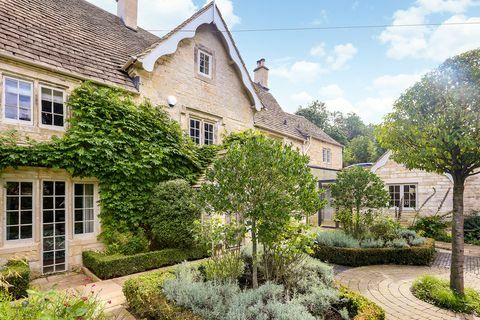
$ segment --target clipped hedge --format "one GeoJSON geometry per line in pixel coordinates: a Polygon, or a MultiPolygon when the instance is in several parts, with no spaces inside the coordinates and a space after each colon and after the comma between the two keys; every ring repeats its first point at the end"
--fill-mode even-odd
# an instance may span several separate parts
{"type": "Polygon", "coordinates": [[[375,303],[369,300],[363,296],[346,288],[342,286],[340,289],[341,293],[341,297],[347,300],[347,304],[346,307],[350,315],[353,315],[352,320],[385,320],[385,311],[375,303]]]}
{"type": "Polygon", "coordinates": [[[0,286],[0,291],[5,291],[9,294],[15,299],[19,299],[27,296],[27,289],[29,288],[30,276],[30,270],[28,262],[25,260],[9,260],[6,265],[0,268],[0,281],[7,283],[7,287],[0,286]]]}
{"type": "Polygon", "coordinates": [[[82,253],[83,262],[84,266],[90,270],[101,279],[108,279],[136,273],[149,270],[172,265],[185,261],[195,260],[203,258],[207,256],[206,250],[196,249],[166,249],[162,250],[130,255],[115,254],[111,255],[93,251],[86,251],[82,253]]]}
{"type": "Polygon", "coordinates": [[[129,310],[140,319],[158,319],[181,320],[198,320],[202,319],[191,312],[174,306],[168,302],[163,293],[163,284],[165,280],[174,279],[175,275],[170,272],[159,271],[146,274],[138,277],[132,278],[126,281],[123,286],[123,292],[126,298],[129,310]]]}
{"type": "Polygon", "coordinates": [[[349,248],[326,246],[315,246],[313,256],[318,259],[331,263],[342,265],[355,267],[359,266],[385,264],[416,265],[430,265],[435,257],[435,244],[433,239],[427,239],[423,245],[405,248],[349,248]]]}

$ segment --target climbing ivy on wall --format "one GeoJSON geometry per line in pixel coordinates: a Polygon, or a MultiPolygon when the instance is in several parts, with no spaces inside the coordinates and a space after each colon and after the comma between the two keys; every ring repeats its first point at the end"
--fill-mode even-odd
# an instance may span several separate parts
{"type": "Polygon", "coordinates": [[[10,167],[28,166],[37,167],[60,168],[67,170],[74,177],[97,177],[100,186],[101,218],[104,235],[108,238],[108,233],[114,230],[135,230],[145,227],[144,213],[148,198],[156,184],[169,179],[182,178],[193,182],[208,164],[215,153],[215,149],[210,147],[198,147],[182,131],[178,123],[170,119],[168,115],[162,108],[153,106],[147,101],[138,104],[122,90],[96,86],[90,83],[85,83],[72,92],[67,103],[72,112],[69,127],[62,138],[55,137],[49,142],[37,142],[29,140],[19,144],[20,135],[16,132],[3,133],[0,139],[0,170],[10,167]]]}

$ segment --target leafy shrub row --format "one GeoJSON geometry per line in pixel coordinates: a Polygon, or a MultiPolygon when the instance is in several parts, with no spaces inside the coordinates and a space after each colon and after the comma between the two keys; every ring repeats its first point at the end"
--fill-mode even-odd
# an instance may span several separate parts
{"type": "Polygon", "coordinates": [[[30,269],[27,261],[23,260],[10,260],[4,267],[0,267],[0,293],[4,292],[10,294],[14,299],[18,299],[27,296],[27,289],[29,288],[30,276],[30,269]]]}
{"type": "Polygon", "coordinates": [[[347,301],[346,306],[349,313],[353,320],[385,320],[385,311],[380,307],[371,301],[359,294],[355,292],[351,291],[344,287],[340,288],[341,293],[341,297],[347,301]]]}
{"type": "Polygon", "coordinates": [[[328,246],[318,245],[315,246],[313,256],[318,259],[336,264],[350,266],[360,266],[380,264],[422,265],[429,265],[433,260],[435,256],[435,251],[434,240],[430,239],[426,239],[425,243],[419,246],[402,248],[348,248],[328,246]]]}
{"type": "Polygon", "coordinates": [[[181,262],[199,259],[208,256],[204,250],[194,248],[192,249],[167,249],[131,255],[126,255],[116,254],[110,255],[93,251],[86,251],[82,253],[83,261],[84,266],[91,270],[97,276],[102,279],[108,279],[140,272],[176,264],[181,262]]]}
{"type": "Polygon", "coordinates": [[[448,280],[442,279],[429,275],[424,275],[415,280],[412,286],[412,292],[417,298],[426,302],[431,303],[441,308],[464,313],[475,313],[476,315],[480,315],[480,293],[477,291],[470,288],[465,288],[465,296],[462,297],[450,289],[448,280]]]}

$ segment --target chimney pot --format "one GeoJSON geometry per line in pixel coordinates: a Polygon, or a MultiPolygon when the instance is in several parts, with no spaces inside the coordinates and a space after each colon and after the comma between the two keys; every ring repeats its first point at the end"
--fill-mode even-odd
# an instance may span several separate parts
{"type": "Polygon", "coordinates": [[[254,71],[254,82],[259,84],[263,87],[268,90],[268,82],[269,70],[265,65],[265,59],[263,58],[257,61],[257,66],[254,71]]]}
{"type": "Polygon", "coordinates": [[[138,0],[117,0],[117,16],[122,20],[126,27],[136,31],[138,26],[137,24],[138,16],[138,0]]]}

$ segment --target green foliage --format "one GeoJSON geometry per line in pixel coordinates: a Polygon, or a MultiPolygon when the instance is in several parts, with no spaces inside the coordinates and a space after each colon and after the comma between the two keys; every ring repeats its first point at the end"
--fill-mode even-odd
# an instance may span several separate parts
{"type": "Polygon", "coordinates": [[[375,219],[371,226],[368,227],[369,236],[370,236],[377,240],[391,241],[399,237],[400,223],[390,217],[384,216],[380,216],[375,219]]]}
{"type": "MultiPolygon", "coordinates": [[[[314,257],[327,262],[341,265],[352,266],[360,266],[382,264],[418,265],[429,265],[433,260],[435,256],[435,248],[433,240],[427,239],[424,244],[418,246],[385,248],[347,248],[326,246],[318,245],[314,247],[314,257]]],[[[402,246],[406,243],[403,239],[397,243],[390,243],[390,245],[402,246]]]]}
{"type": "Polygon", "coordinates": [[[200,318],[189,311],[186,311],[171,304],[165,297],[163,293],[163,285],[166,280],[170,280],[176,278],[172,272],[152,272],[141,276],[128,279],[123,286],[123,292],[127,301],[129,309],[140,318],[174,320],[200,320],[200,318]]]}
{"type": "Polygon", "coordinates": [[[368,229],[374,221],[375,216],[374,209],[383,208],[387,207],[389,200],[389,196],[381,179],[373,173],[360,167],[353,167],[342,171],[338,174],[336,183],[331,186],[332,197],[334,198],[333,205],[338,210],[335,218],[341,222],[346,233],[353,235],[356,238],[362,238],[366,233],[368,229]]]}
{"type": "Polygon", "coordinates": [[[150,197],[147,209],[148,220],[150,225],[150,232],[155,243],[153,248],[187,248],[193,246],[193,229],[195,220],[200,218],[201,214],[201,210],[197,200],[197,193],[186,180],[173,180],[172,181],[162,182],[155,188],[150,197]]]}
{"type": "Polygon", "coordinates": [[[199,220],[194,221],[193,233],[195,241],[198,245],[206,250],[213,256],[220,255],[232,247],[240,247],[242,241],[245,233],[245,227],[234,221],[227,223],[225,219],[219,216],[211,216],[206,218],[203,222],[199,220]]]}
{"type": "Polygon", "coordinates": [[[84,319],[87,320],[103,320],[107,319],[103,309],[103,304],[95,295],[86,293],[78,293],[75,291],[66,292],[53,290],[45,292],[33,290],[28,290],[28,296],[24,299],[12,302],[8,296],[0,295],[0,318],[3,320],[20,320],[43,319],[74,320],[84,319]]]}
{"type": "Polygon", "coordinates": [[[262,134],[250,131],[245,134],[245,138],[232,141],[228,147],[226,155],[216,160],[211,169],[207,170],[206,176],[208,183],[203,185],[201,194],[206,203],[206,207],[218,214],[224,214],[233,218],[244,226],[246,231],[250,231],[253,245],[254,279],[256,274],[257,258],[257,248],[258,241],[268,246],[276,242],[292,218],[299,219],[318,210],[322,203],[319,199],[319,193],[317,189],[317,179],[312,175],[308,167],[309,157],[301,154],[291,146],[268,138],[262,134]]]}
{"type": "Polygon", "coordinates": [[[139,253],[147,252],[149,249],[150,243],[141,229],[134,233],[130,231],[125,231],[121,232],[115,230],[115,231],[104,234],[104,237],[108,235],[110,237],[107,239],[103,238],[107,244],[106,249],[107,254],[116,254],[131,255],[139,253]]]}
{"type": "Polygon", "coordinates": [[[64,137],[41,143],[33,142],[18,144],[13,142],[17,137],[8,136],[0,140],[0,168],[24,166],[64,168],[73,176],[98,178],[100,185],[101,216],[104,239],[110,239],[110,232],[129,230],[136,233],[138,229],[148,229],[149,222],[146,218],[146,209],[151,192],[159,182],[171,179],[182,178],[192,181],[205,167],[212,154],[212,149],[202,150],[183,133],[178,123],[171,119],[161,107],[154,107],[148,102],[137,104],[125,92],[111,88],[95,86],[89,83],[85,83],[73,91],[69,97],[67,104],[71,111],[70,123],[64,137]]]}
{"type": "Polygon", "coordinates": [[[374,143],[370,137],[366,136],[357,136],[349,142],[344,150],[344,163],[347,165],[358,163],[374,162],[377,158],[377,154],[376,152],[374,143]]]}
{"type": "Polygon", "coordinates": [[[480,244],[480,216],[474,215],[476,216],[471,216],[465,217],[464,222],[464,228],[465,242],[468,243],[476,244],[480,244]]]}
{"type": "Polygon", "coordinates": [[[438,307],[462,313],[473,313],[480,316],[480,293],[474,289],[468,288],[465,289],[465,295],[463,296],[456,294],[449,286],[449,281],[429,275],[423,275],[416,279],[412,286],[412,293],[419,299],[432,304],[438,307]]]}
{"type": "Polygon", "coordinates": [[[359,240],[356,239],[340,230],[336,231],[322,231],[318,232],[315,242],[318,245],[322,246],[337,247],[356,248],[360,246],[359,240]]]}
{"type": "Polygon", "coordinates": [[[27,260],[9,260],[6,265],[0,268],[0,294],[5,293],[11,296],[15,299],[19,299],[27,296],[27,289],[29,288],[30,276],[30,269],[27,260]]]}
{"type": "Polygon", "coordinates": [[[352,320],[385,320],[385,314],[384,310],[377,305],[366,298],[355,292],[351,291],[344,287],[340,288],[342,298],[346,299],[346,307],[352,320]]]}
{"type": "Polygon", "coordinates": [[[450,237],[446,230],[448,226],[447,222],[445,222],[443,218],[439,216],[429,216],[427,217],[422,217],[418,219],[413,227],[413,229],[425,237],[432,238],[439,241],[443,241],[450,242],[450,237]]]}
{"type": "Polygon", "coordinates": [[[245,265],[243,260],[238,252],[227,252],[222,255],[213,257],[209,259],[202,264],[205,277],[207,281],[222,282],[234,282],[238,280],[243,274],[245,269],[245,265]]]}
{"type": "Polygon", "coordinates": [[[450,173],[455,178],[461,172],[467,176],[480,166],[480,120],[480,106],[477,102],[480,98],[480,73],[478,68],[480,61],[480,50],[473,50],[447,60],[436,70],[426,75],[418,82],[404,93],[395,103],[393,112],[388,115],[379,132],[379,137],[383,146],[393,151],[394,160],[405,165],[408,169],[420,169],[441,174],[450,173]]]}
{"type": "Polygon", "coordinates": [[[202,258],[206,256],[206,251],[193,248],[191,249],[166,249],[131,255],[114,254],[110,255],[92,251],[85,251],[82,253],[83,263],[85,266],[101,279],[108,279],[113,278],[171,265],[177,264],[184,261],[195,260],[202,258]]]}

